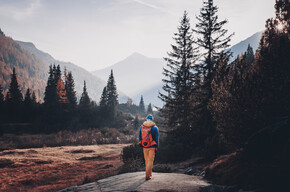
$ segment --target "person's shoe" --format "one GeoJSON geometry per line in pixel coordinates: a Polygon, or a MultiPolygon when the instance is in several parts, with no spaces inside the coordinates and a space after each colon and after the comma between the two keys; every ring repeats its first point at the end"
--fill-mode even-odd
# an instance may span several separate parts
{"type": "Polygon", "coordinates": [[[144,179],[149,180],[151,179],[151,177],[147,177],[144,179]]]}

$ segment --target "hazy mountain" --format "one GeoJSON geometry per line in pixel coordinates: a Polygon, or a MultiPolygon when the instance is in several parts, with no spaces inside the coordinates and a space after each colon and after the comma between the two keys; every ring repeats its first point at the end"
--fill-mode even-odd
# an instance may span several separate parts
{"type": "Polygon", "coordinates": [[[242,41],[234,45],[230,48],[233,53],[233,55],[231,59],[232,62],[237,56],[241,54],[247,50],[248,44],[250,44],[253,48],[254,54],[257,49],[258,49],[260,40],[263,32],[258,32],[253,35],[242,41]]]}
{"type": "MultiPolygon", "coordinates": [[[[89,96],[95,101],[99,101],[103,89],[106,84],[106,79],[108,79],[109,75],[109,73],[106,77],[105,80],[103,80],[94,75],[82,68],[74,64],[73,63],[60,61],[55,59],[50,55],[36,48],[34,44],[29,42],[16,41],[20,46],[32,54],[40,58],[48,67],[51,63],[52,64],[60,65],[61,67],[62,73],[66,67],[67,71],[71,71],[75,81],[75,88],[78,96],[79,98],[82,92],[84,80],[86,81],[87,89],[89,96]]],[[[122,92],[118,91],[120,97],[119,101],[125,101],[127,97],[122,92]]],[[[48,73],[48,70],[45,72],[48,73]]]]}
{"type": "MultiPolygon", "coordinates": [[[[112,68],[114,71],[117,87],[126,92],[133,100],[137,105],[139,102],[142,94],[144,99],[145,104],[149,104],[150,102],[154,105],[161,107],[163,105],[162,101],[158,97],[158,92],[163,90],[162,89],[163,84],[162,80],[163,76],[162,73],[162,69],[166,64],[164,60],[160,58],[149,58],[145,56],[138,53],[135,53],[123,60],[111,66],[104,69],[93,72],[94,74],[103,79],[106,79],[112,68]]],[[[246,39],[236,44],[230,48],[233,53],[233,60],[238,55],[246,51],[248,44],[250,44],[253,48],[255,52],[259,46],[259,42],[263,32],[259,32],[246,39]]]]}
{"type": "Polygon", "coordinates": [[[114,75],[116,82],[117,87],[123,91],[129,96],[133,98],[140,93],[157,85],[161,83],[162,77],[162,69],[165,65],[164,59],[158,58],[150,58],[145,56],[138,53],[134,53],[125,59],[111,66],[101,70],[94,71],[93,74],[103,79],[103,80],[107,79],[107,78],[110,73],[111,69],[113,69],[114,75]]]}
{"type": "Polygon", "coordinates": [[[48,72],[48,66],[40,59],[22,48],[10,37],[6,37],[0,29],[0,83],[4,90],[4,94],[6,95],[10,84],[12,71],[13,67],[15,67],[19,85],[22,93],[24,95],[27,88],[29,88],[33,91],[35,91],[37,98],[43,98],[44,90],[45,90],[46,82],[48,75],[47,70],[48,72]]]}

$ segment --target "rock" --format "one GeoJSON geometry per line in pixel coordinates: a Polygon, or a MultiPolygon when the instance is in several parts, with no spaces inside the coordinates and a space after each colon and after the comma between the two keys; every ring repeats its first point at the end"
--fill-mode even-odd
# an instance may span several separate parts
{"type": "Polygon", "coordinates": [[[120,191],[135,192],[180,192],[199,192],[201,187],[209,186],[209,184],[201,179],[201,177],[175,173],[155,173],[155,171],[152,175],[152,179],[147,181],[145,179],[145,172],[136,172],[132,173],[127,173],[119,175],[114,176],[91,183],[79,186],[75,186],[61,190],[60,192],[90,192],[88,191],[97,192],[107,192],[112,191],[116,192],[120,191]]]}

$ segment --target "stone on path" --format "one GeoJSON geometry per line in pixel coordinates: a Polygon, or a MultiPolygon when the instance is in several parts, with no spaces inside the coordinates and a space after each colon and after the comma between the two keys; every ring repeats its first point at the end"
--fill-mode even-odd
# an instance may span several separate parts
{"type": "Polygon", "coordinates": [[[200,187],[204,187],[210,185],[204,181],[203,181],[201,177],[175,173],[152,173],[152,179],[147,181],[145,179],[145,172],[135,172],[133,173],[127,173],[114,176],[103,179],[96,182],[85,184],[85,185],[69,187],[58,192],[113,192],[111,191],[118,192],[124,191],[131,192],[199,192],[200,187]]]}

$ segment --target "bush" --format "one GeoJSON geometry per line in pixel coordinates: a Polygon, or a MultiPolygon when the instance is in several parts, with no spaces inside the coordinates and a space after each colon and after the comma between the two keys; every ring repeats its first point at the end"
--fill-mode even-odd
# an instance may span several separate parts
{"type": "Polygon", "coordinates": [[[131,161],[134,160],[141,160],[143,163],[144,165],[144,160],[142,147],[141,147],[136,143],[129,146],[125,147],[124,147],[122,152],[121,157],[124,163],[126,164],[126,163],[131,161]]]}

